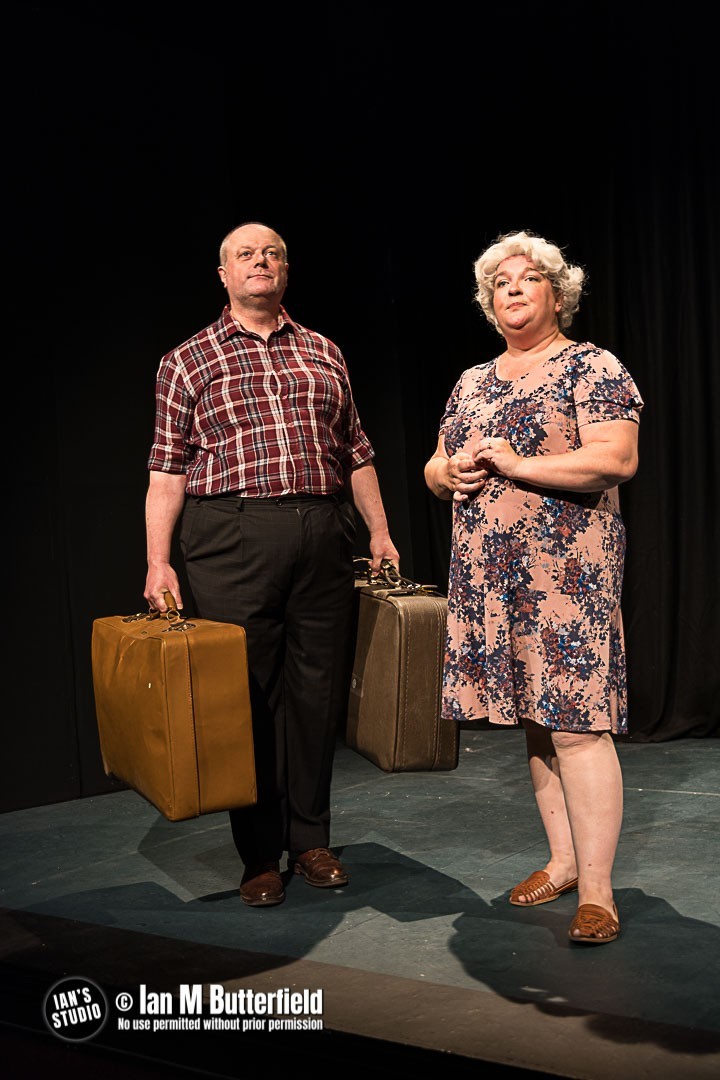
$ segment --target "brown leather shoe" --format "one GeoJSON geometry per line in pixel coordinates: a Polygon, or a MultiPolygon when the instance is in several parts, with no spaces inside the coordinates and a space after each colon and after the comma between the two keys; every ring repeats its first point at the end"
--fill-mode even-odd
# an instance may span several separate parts
{"type": "Polygon", "coordinates": [[[332,852],[326,848],[316,848],[307,851],[299,855],[294,861],[294,873],[304,875],[306,882],[311,885],[318,887],[337,887],[347,884],[349,879],[347,872],[340,862],[332,852]]]}
{"type": "Polygon", "coordinates": [[[594,904],[584,904],[579,906],[568,931],[570,942],[595,944],[612,942],[618,937],[620,929],[617,908],[613,902],[612,914],[604,908],[594,904]]]}
{"type": "Polygon", "coordinates": [[[251,906],[264,906],[277,905],[285,899],[284,885],[279,869],[279,861],[247,866],[243,875],[240,888],[240,897],[247,904],[251,906]]]}

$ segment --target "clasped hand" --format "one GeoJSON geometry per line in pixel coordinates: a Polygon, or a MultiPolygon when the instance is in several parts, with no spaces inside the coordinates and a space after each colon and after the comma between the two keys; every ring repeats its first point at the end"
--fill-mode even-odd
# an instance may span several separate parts
{"type": "Polygon", "coordinates": [[[453,494],[453,501],[466,501],[470,496],[475,494],[482,488],[491,472],[501,475],[512,477],[515,463],[520,459],[506,438],[487,437],[482,439],[472,454],[465,451],[459,452],[448,459],[448,485],[453,494]]]}
{"type": "Polygon", "coordinates": [[[473,456],[465,451],[461,451],[451,456],[448,460],[447,465],[448,475],[447,486],[453,494],[453,500],[457,502],[467,501],[470,496],[475,494],[482,488],[488,475],[488,470],[482,467],[479,468],[473,456]]]}

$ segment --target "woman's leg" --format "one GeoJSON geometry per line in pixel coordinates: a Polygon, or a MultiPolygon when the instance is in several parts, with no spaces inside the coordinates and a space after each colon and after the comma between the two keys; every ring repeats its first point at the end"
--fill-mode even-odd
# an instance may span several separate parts
{"type": "MultiPolygon", "coordinates": [[[[550,731],[543,726],[528,720],[524,725],[525,729],[530,776],[538,809],[548,840],[550,858],[544,869],[556,887],[560,887],[576,877],[577,873],[573,839],[559,769],[558,760],[550,731]]],[[[535,891],[527,895],[515,893],[514,900],[519,903],[530,903],[537,899],[539,893],[535,891]]]]}
{"type": "Polygon", "coordinates": [[[613,911],[612,871],[622,822],[623,804],[622,774],[613,739],[609,732],[576,734],[563,732],[553,732],[552,739],[556,752],[577,863],[579,904],[595,904],[609,912],[613,911]]]}

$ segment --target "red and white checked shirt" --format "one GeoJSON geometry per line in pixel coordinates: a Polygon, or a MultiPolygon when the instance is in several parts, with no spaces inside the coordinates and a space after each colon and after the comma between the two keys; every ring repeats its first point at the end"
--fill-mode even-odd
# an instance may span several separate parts
{"type": "Polygon", "coordinates": [[[157,374],[155,434],[148,462],[149,470],[187,475],[186,491],[190,496],[238,493],[248,497],[266,497],[294,493],[331,494],[343,487],[346,471],[372,461],[375,452],[360,425],[343,356],[333,342],[295,322],[281,309],[278,328],[266,341],[236,324],[227,305],[217,321],[162,358],[157,374]]]}

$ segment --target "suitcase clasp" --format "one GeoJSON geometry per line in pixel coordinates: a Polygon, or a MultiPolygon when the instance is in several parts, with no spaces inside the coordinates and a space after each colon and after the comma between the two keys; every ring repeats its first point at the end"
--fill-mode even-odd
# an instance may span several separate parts
{"type": "Polygon", "coordinates": [[[373,573],[370,568],[371,559],[357,556],[353,561],[356,579],[365,581],[370,585],[379,586],[393,595],[422,595],[437,596],[441,595],[435,585],[418,583],[402,576],[392,562],[388,559],[382,560],[380,571],[373,573]]]}
{"type": "Polygon", "coordinates": [[[171,621],[169,625],[160,632],[171,632],[169,631],[186,632],[196,628],[196,624],[191,622],[186,619],[182,619],[179,621],[171,621]]]}

